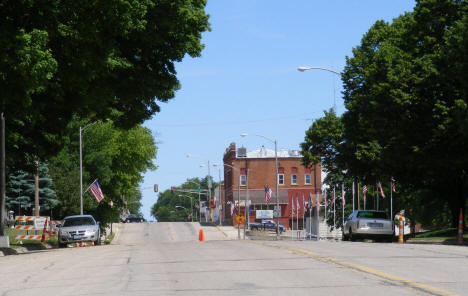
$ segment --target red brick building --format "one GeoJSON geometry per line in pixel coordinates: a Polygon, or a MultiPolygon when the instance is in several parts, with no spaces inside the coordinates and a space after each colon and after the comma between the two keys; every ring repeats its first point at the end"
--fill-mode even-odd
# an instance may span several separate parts
{"type": "MultiPolygon", "coordinates": [[[[233,224],[236,225],[234,218],[236,214],[231,215],[230,204],[238,206],[240,198],[240,211],[243,215],[247,196],[250,204],[250,212],[249,221],[256,222],[256,210],[273,210],[276,205],[275,151],[262,147],[256,150],[249,152],[243,147],[236,149],[235,143],[231,143],[224,153],[223,161],[224,165],[225,215],[225,220],[233,219],[233,224]],[[265,188],[267,184],[272,190],[271,202],[267,203],[265,199],[265,188]]],[[[281,215],[280,220],[286,227],[290,227],[292,201],[295,206],[297,197],[300,205],[299,218],[303,216],[303,197],[307,204],[309,194],[320,193],[321,183],[321,165],[317,164],[311,169],[304,167],[301,162],[301,153],[297,150],[279,150],[278,155],[279,202],[281,209],[281,215]]],[[[296,219],[296,213],[293,218],[296,219]]]]}

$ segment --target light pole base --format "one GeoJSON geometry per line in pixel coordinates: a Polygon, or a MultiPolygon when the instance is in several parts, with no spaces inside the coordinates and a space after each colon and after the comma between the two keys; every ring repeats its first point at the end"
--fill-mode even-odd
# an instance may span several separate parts
{"type": "Polygon", "coordinates": [[[9,236],[0,236],[0,247],[5,248],[9,248],[10,246],[9,240],[9,236]]]}

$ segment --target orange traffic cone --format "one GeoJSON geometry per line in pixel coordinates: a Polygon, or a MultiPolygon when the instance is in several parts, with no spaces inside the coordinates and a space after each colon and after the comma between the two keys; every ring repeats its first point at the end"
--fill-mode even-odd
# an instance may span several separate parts
{"type": "Polygon", "coordinates": [[[199,234],[199,241],[202,242],[206,239],[205,238],[204,234],[203,229],[200,229],[199,234]]]}

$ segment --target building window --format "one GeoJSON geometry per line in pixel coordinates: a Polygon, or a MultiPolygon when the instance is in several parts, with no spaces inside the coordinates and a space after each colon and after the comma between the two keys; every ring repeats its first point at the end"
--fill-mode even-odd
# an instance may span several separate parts
{"type": "Polygon", "coordinates": [[[293,185],[297,185],[297,174],[292,174],[291,177],[291,184],[293,185]]]}
{"type": "Polygon", "coordinates": [[[280,185],[284,185],[284,174],[278,174],[278,184],[280,185]]]}
{"type": "Polygon", "coordinates": [[[246,186],[246,179],[247,181],[246,175],[240,175],[240,185],[242,186],[246,186]]]}
{"type": "Polygon", "coordinates": [[[305,174],[305,184],[311,184],[311,175],[309,174],[305,174]]]}

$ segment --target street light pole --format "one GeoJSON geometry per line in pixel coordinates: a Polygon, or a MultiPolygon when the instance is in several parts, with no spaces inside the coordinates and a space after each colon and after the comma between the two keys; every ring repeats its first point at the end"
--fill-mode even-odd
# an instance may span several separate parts
{"type": "Polygon", "coordinates": [[[208,172],[208,202],[210,217],[211,215],[211,209],[210,205],[211,197],[211,187],[212,189],[210,170],[210,161],[202,157],[202,156],[190,154],[187,154],[188,159],[189,158],[194,158],[192,157],[198,158],[202,160],[207,162],[208,172]]]}
{"type": "MultiPolygon", "coordinates": [[[[319,67],[308,67],[302,66],[297,68],[298,71],[302,72],[310,70],[320,70],[325,71],[341,76],[341,73],[338,72],[327,68],[319,67]]],[[[335,94],[334,96],[334,102],[333,109],[336,113],[336,103],[335,94]]],[[[334,79],[333,82],[334,84],[334,79]]]]}
{"type": "MultiPolygon", "coordinates": [[[[277,146],[277,139],[273,140],[269,138],[262,135],[256,134],[252,134],[252,136],[257,136],[265,139],[273,143],[274,143],[275,149],[275,161],[276,181],[276,207],[281,213],[281,210],[279,204],[279,193],[278,174],[278,165],[277,146]]],[[[281,214],[277,217],[276,228],[277,226],[276,233],[276,240],[279,240],[279,219],[281,215],[281,214]]],[[[249,135],[250,134],[242,133],[241,136],[244,137],[249,135]]]]}
{"type": "Polygon", "coordinates": [[[80,125],[79,130],[79,143],[80,169],[80,214],[83,215],[83,182],[82,177],[83,173],[82,158],[82,135],[85,130],[86,129],[98,122],[99,121],[96,121],[89,124],[82,128],[80,125]]]}
{"type": "MultiPolygon", "coordinates": [[[[239,216],[240,212],[240,169],[235,167],[228,164],[224,164],[222,165],[227,166],[234,170],[238,172],[238,211],[237,213],[239,216]]],[[[238,222],[238,238],[240,241],[240,225],[238,222]]],[[[213,164],[214,167],[221,166],[218,164],[213,164]]],[[[245,238],[245,227],[244,229],[244,240],[245,238]]]]}

